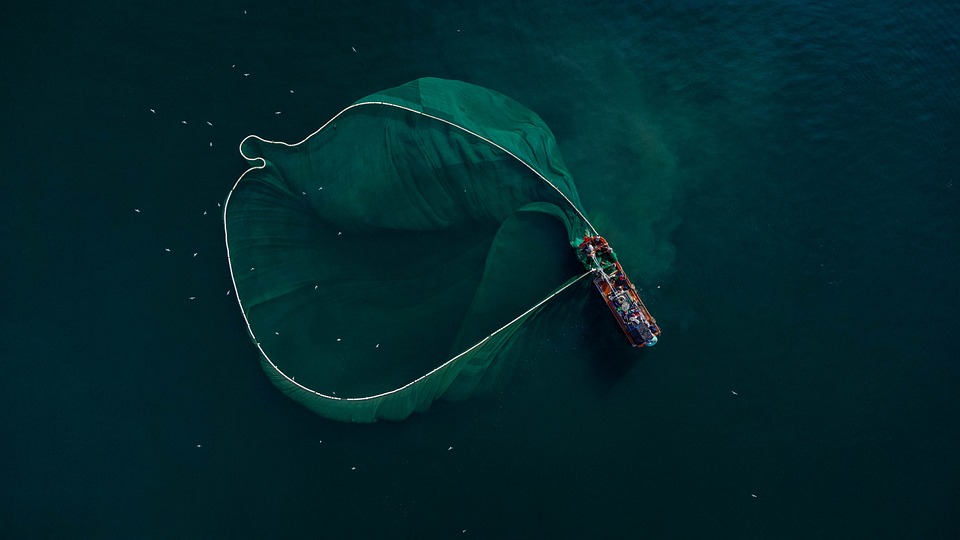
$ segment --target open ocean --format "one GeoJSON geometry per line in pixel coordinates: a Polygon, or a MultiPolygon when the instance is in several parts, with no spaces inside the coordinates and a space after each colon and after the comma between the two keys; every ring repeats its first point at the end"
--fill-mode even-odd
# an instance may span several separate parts
{"type": "Polygon", "coordinates": [[[207,2],[98,1],[6,4],[0,24],[0,146],[3,150],[0,278],[0,536],[7,538],[960,538],[960,185],[960,5],[955,2],[544,2],[207,2]],[[658,346],[637,352],[622,342],[596,344],[596,335],[619,339],[600,299],[573,294],[545,311],[554,328],[524,346],[512,379],[498,395],[436,406],[403,422],[351,425],[325,420],[284,396],[267,381],[231,289],[219,206],[246,165],[236,147],[246,134],[296,143],[361,96],[424,76],[458,79],[500,91],[539,113],[554,132],[591,221],[613,244],[664,331],[658,346]]]}

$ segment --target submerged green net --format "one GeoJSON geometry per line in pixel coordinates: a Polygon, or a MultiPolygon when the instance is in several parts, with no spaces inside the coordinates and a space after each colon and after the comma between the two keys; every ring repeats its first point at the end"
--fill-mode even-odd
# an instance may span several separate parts
{"type": "Polygon", "coordinates": [[[338,420],[362,422],[403,418],[427,408],[438,398],[459,399],[499,384],[511,340],[547,300],[586,275],[571,249],[585,231],[596,232],[579,210],[579,198],[549,129],[537,115],[511,99],[490,90],[457,81],[424,78],[367,97],[350,106],[297,145],[246,137],[239,148],[251,165],[232,188],[223,211],[229,263],[239,303],[267,374],[283,392],[321,415],[338,420]]]}

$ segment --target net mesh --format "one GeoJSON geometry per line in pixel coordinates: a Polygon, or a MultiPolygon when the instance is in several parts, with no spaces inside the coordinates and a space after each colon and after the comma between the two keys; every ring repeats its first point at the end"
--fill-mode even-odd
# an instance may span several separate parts
{"type": "Polygon", "coordinates": [[[480,390],[500,384],[511,341],[546,302],[586,275],[570,247],[578,244],[584,231],[595,232],[581,212],[578,195],[548,127],[536,114],[506,96],[478,86],[451,80],[421,79],[364,98],[344,110],[300,143],[288,144],[249,136],[239,146],[251,166],[234,185],[224,207],[224,224],[230,269],[240,306],[268,377],[287,395],[325,417],[346,421],[400,420],[440,399],[463,399],[480,390]]]}

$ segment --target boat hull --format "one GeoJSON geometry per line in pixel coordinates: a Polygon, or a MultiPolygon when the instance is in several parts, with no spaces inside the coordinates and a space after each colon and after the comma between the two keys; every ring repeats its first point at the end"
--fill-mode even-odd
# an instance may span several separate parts
{"type": "Polygon", "coordinates": [[[661,330],[644,304],[636,288],[626,275],[615,254],[602,236],[586,236],[580,247],[580,255],[583,262],[595,275],[593,283],[629,342],[634,347],[648,347],[656,344],[661,330]]]}

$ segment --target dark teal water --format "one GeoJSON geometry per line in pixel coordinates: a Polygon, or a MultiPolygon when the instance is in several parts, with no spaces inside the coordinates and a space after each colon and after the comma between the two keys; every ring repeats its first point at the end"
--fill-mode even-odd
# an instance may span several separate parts
{"type": "Polygon", "coordinates": [[[953,3],[740,2],[534,3],[283,3],[101,2],[6,6],[1,24],[0,145],[3,149],[0,355],[5,372],[0,381],[0,520],[4,537],[283,537],[666,538],[956,538],[960,533],[960,423],[958,197],[960,130],[960,11],[953,3]],[[497,396],[438,406],[403,423],[352,426],[326,421],[284,397],[264,377],[230,289],[218,205],[245,166],[235,147],[246,134],[297,142],[354,99],[423,75],[456,78],[502,91],[541,114],[554,131],[593,223],[614,243],[664,330],[660,346],[638,354],[619,343],[601,304],[576,296],[546,311],[556,328],[525,344],[511,383],[497,396]]]}

